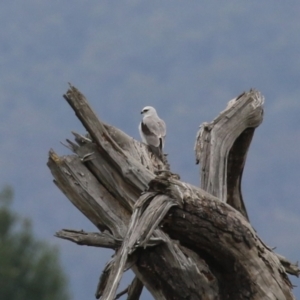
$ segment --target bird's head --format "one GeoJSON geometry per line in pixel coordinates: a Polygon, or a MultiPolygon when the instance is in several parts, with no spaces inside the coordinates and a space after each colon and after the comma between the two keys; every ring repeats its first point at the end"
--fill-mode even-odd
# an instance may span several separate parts
{"type": "Polygon", "coordinates": [[[147,106],[143,108],[141,112],[141,114],[145,115],[143,116],[157,115],[156,109],[154,107],[150,106],[147,106]]]}

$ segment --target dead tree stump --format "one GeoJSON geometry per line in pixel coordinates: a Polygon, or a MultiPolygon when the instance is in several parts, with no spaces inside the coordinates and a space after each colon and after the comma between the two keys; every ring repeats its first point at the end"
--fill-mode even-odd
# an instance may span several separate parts
{"type": "Polygon", "coordinates": [[[97,227],[100,232],[90,233],[73,230],[62,230],[56,233],[57,237],[67,239],[81,245],[110,248],[115,250],[115,255],[107,264],[100,278],[95,297],[110,300],[116,299],[127,292],[129,300],[139,299],[144,285],[149,290],[155,299],[258,299],[294,299],[287,273],[299,276],[299,267],[276,253],[263,243],[251,226],[241,192],[241,179],[248,149],[256,127],[263,121],[263,98],[259,92],[251,90],[230,101],[226,109],[210,123],[203,123],[197,135],[195,147],[196,159],[201,165],[201,188],[180,181],[178,175],[172,173],[166,161],[163,162],[150,153],[146,145],[135,140],[120,130],[99,120],[82,94],[75,87],[71,86],[63,98],[68,102],[87,131],[87,136],[74,133],[75,143],[67,139],[67,145],[74,154],[60,157],[50,149],[48,164],[54,178],[54,182],[73,204],[97,227]],[[128,268],[132,269],[136,276],[130,286],[124,291],[117,294],[117,289],[123,273],[128,268]]]}

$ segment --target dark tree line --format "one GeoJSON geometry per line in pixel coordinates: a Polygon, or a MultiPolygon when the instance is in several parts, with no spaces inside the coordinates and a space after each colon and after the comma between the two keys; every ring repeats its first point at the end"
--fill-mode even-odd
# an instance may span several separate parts
{"type": "Polygon", "coordinates": [[[12,210],[11,206],[13,199],[13,190],[9,187],[4,187],[0,193],[0,299],[7,300],[69,300],[70,298],[67,286],[67,279],[60,265],[58,253],[56,249],[35,238],[32,232],[30,220],[22,217],[12,210]]]}

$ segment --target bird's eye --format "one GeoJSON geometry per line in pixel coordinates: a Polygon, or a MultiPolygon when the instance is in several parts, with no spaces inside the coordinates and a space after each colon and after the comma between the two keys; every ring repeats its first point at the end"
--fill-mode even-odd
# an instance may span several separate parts
{"type": "Polygon", "coordinates": [[[145,109],[144,112],[146,112],[150,109],[145,109]]]}

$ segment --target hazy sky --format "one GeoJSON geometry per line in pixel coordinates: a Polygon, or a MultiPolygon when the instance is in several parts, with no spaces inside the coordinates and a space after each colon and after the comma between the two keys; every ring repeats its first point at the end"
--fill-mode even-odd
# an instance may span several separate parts
{"type": "MultiPolygon", "coordinates": [[[[205,121],[210,121],[225,107],[228,100],[253,87],[261,91],[265,98],[265,120],[256,132],[249,153],[243,180],[244,199],[253,225],[265,242],[293,261],[300,259],[300,214],[299,195],[300,161],[299,157],[300,139],[299,115],[300,111],[300,20],[300,2],[225,1],[128,1],[76,1],[69,2],[54,1],[14,0],[0,3],[0,177],[0,184],[11,184],[15,190],[15,209],[33,220],[33,225],[37,235],[58,246],[61,250],[63,264],[69,276],[74,300],[93,299],[99,276],[112,251],[80,247],[53,237],[54,232],[62,228],[97,230],[69,202],[54,186],[51,175],[46,166],[48,151],[53,148],[60,154],[70,154],[59,142],[71,137],[72,129],[84,134],[84,130],[62,97],[70,82],[82,91],[102,119],[139,139],[137,127],[140,119],[140,109],[147,105],[154,105],[168,126],[166,145],[172,170],[180,174],[183,180],[196,184],[200,182],[193,152],[194,140],[199,125],[205,121]]],[[[300,299],[300,290],[296,287],[295,294],[300,299]]],[[[152,299],[145,294],[142,299],[152,299]]]]}

